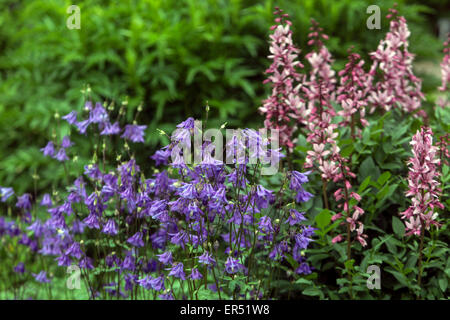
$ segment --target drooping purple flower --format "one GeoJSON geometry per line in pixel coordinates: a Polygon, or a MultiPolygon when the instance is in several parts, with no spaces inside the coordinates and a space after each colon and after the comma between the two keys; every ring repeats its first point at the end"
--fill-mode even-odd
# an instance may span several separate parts
{"type": "Polygon", "coordinates": [[[18,263],[14,268],[14,271],[15,273],[24,274],[25,270],[25,266],[23,262],[18,263]]]}
{"type": "Polygon", "coordinates": [[[188,240],[188,235],[182,230],[175,234],[172,234],[171,241],[171,243],[178,245],[180,245],[183,249],[188,240]]]}
{"type": "Polygon", "coordinates": [[[6,202],[7,199],[11,197],[14,193],[13,189],[8,187],[0,187],[0,192],[1,202],[6,202]]]}
{"type": "Polygon", "coordinates": [[[71,260],[69,256],[65,254],[61,254],[60,256],[55,259],[58,263],[58,266],[63,266],[67,267],[71,265],[71,260]]]}
{"type": "Polygon", "coordinates": [[[76,123],[77,121],[77,112],[75,111],[71,111],[70,113],[62,117],[62,119],[66,120],[68,123],[72,125],[76,123]]]}
{"type": "Polygon", "coordinates": [[[155,166],[166,165],[167,165],[169,157],[170,157],[171,153],[172,152],[168,149],[163,149],[156,151],[154,155],[149,158],[153,159],[156,163],[155,166]]]}
{"type": "Polygon", "coordinates": [[[296,273],[299,274],[303,274],[307,275],[311,273],[312,272],[310,266],[305,262],[301,263],[300,263],[299,267],[296,269],[296,273]]]}
{"type": "Polygon", "coordinates": [[[185,184],[181,189],[180,196],[186,199],[192,199],[196,198],[197,194],[197,192],[194,184],[185,184]]]}
{"type": "Polygon", "coordinates": [[[42,271],[37,274],[33,273],[35,280],[41,283],[48,283],[52,281],[47,278],[47,274],[46,271],[42,271]]]}
{"type": "Polygon", "coordinates": [[[173,260],[172,257],[172,253],[171,251],[167,251],[162,254],[156,256],[160,257],[158,259],[163,265],[172,264],[173,260]]]}
{"type": "Polygon", "coordinates": [[[66,152],[64,148],[60,148],[62,149],[59,149],[58,153],[54,156],[54,158],[61,162],[63,162],[69,160],[69,159],[66,154],[66,152]]]}
{"type": "Polygon", "coordinates": [[[46,194],[44,194],[42,201],[41,200],[40,205],[46,207],[50,208],[52,205],[52,201],[50,196],[47,192],[46,194]]]}
{"type": "Polygon", "coordinates": [[[79,265],[80,268],[93,269],[94,267],[91,258],[85,256],[80,262],[79,265]]]}
{"type": "Polygon", "coordinates": [[[183,280],[186,280],[185,275],[183,268],[184,266],[182,262],[178,263],[170,269],[169,276],[173,276],[177,278],[179,278],[183,280]]]}
{"type": "Polygon", "coordinates": [[[200,256],[199,257],[199,263],[206,265],[214,265],[216,262],[214,258],[206,251],[200,256]]]}
{"type": "Polygon", "coordinates": [[[27,230],[30,230],[34,232],[34,236],[38,238],[44,233],[44,227],[40,220],[38,219],[36,219],[34,223],[27,227],[27,230]]]}
{"type": "Polygon", "coordinates": [[[244,269],[244,266],[240,263],[238,259],[236,259],[231,256],[229,256],[225,264],[225,271],[229,274],[234,274],[238,272],[243,269],[244,269]]]}
{"type": "Polygon", "coordinates": [[[118,230],[116,222],[115,223],[114,219],[109,219],[103,228],[102,232],[109,235],[113,236],[118,234],[118,230]]]}
{"type": "Polygon", "coordinates": [[[104,124],[106,125],[105,126],[100,135],[114,135],[119,134],[121,130],[119,125],[117,121],[113,124],[112,124],[108,122],[104,124]]]}
{"type": "Polygon", "coordinates": [[[151,282],[153,279],[153,277],[149,275],[148,275],[142,279],[137,280],[137,283],[145,289],[147,290],[151,290],[152,288],[151,282]]]}
{"type": "Polygon", "coordinates": [[[302,185],[307,182],[308,182],[308,177],[306,176],[310,173],[309,171],[305,173],[301,173],[297,171],[293,171],[291,172],[290,189],[296,191],[303,190],[302,185]]]}
{"type": "Polygon", "coordinates": [[[32,206],[31,203],[31,195],[27,193],[26,193],[19,197],[18,196],[18,200],[16,204],[16,207],[22,209],[26,211],[30,210],[32,206]]]}
{"type": "Polygon", "coordinates": [[[80,244],[77,242],[73,242],[72,244],[65,252],[66,255],[69,255],[78,259],[80,259],[83,254],[82,249],[81,251],[80,244]]]}
{"type": "Polygon", "coordinates": [[[103,123],[107,121],[108,121],[108,115],[105,109],[101,104],[102,103],[97,102],[95,105],[94,109],[90,111],[89,116],[89,121],[92,123],[103,123]]]}
{"type": "Polygon", "coordinates": [[[83,221],[83,222],[87,227],[91,229],[95,228],[96,229],[100,229],[99,220],[98,222],[98,217],[94,214],[90,213],[83,221]]]}
{"type": "Polygon", "coordinates": [[[164,294],[160,294],[158,297],[162,300],[174,300],[173,294],[171,293],[166,293],[164,294]]]}
{"type": "Polygon", "coordinates": [[[90,124],[91,123],[89,119],[79,122],[77,122],[76,125],[78,129],[78,130],[81,134],[85,134],[90,124]]]}
{"type": "Polygon", "coordinates": [[[41,152],[43,152],[44,156],[48,156],[53,157],[55,152],[55,150],[54,143],[51,141],[49,141],[45,147],[40,149],[41,152]]]}
{"type": "Polygon", "coordinates": [[[139,142],[143,143],[144,141],[144,130],[148,127],[145,125],[126,125],[125,128],[124,132],[121,137],[125,139],[131,140],[133,142],[139,142]]]}
{"type": "Polygon", "coordinates": [[[303,189],[299,191],[298,192],[296,196],[296,202],[299,203],[306,202],[310,200],[313,196],[312,194],[303,189]]]}
{"type": "Polygon", "coordinates": [[[64,136],[62,140],[61,147],[64,148],[68,148],[72,146],[73,144],[68,136],[64,136]]]}
{"type": "Polygon", "coordinates": [[[304,216],[305,213],[303,212],[298,212],[298,211],[294,209],[290,209],[289,211],[290,213],[288,218],[285,223],[289,223],[291,226],[296,224],[300,222],[300,221],[304,221],[307,220],[304,216]]]}
{"type": "Polygon", "coordinates": [[[295,235],[295,238],[296,246],[297,244],[300,249],[306,249],[311,241],[312,241],[312,239],[308,237],[308,235],[303,232],[295,235]]]}
{"type": "Polygon", "coordinates": [[[270,234],[274,232],[274,229],[272,225],[270,217],[266,216],[262,216],[264,217],[261,217],[259,223],[258,221],[259,230],[261,233],[266,234],[270,234]]]}
{"type": "Polygon", "coordinates": [[[137,232],[126,241],[134,246],[139,247],[143,247],[144,245],[143,237],[142,232],[137,232]]]}
{"type": "Polygon", "coordinates": [[[164,284],[165,280],[163,275],[162,275],[159,277],[155,278],[150,281],[152,288],[157,291],[165,290],[165,286],[164,284]]]}
{"type": "Polygon", "coordinates": [[[197,268],[193,268],[189,277],[193,280],[198,280],[203,278],[202,274],[201,274],[197,268]]]}

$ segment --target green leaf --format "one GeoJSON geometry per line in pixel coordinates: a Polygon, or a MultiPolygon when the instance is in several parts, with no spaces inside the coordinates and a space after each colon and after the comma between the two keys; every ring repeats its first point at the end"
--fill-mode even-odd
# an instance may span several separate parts
{"type": "Polygon", "coordinates": [[[442,291],[443,292],[445,293],[448,286],[448,282],[447,278],[442,278],[440,279],[439,280],[439,285],[442,291]]]}
{"type": "Polygon", "coordinates": [[[405,226],[403,222],[398,218],[394,216],[392,218],[392,224],[393,230],[396,235],[400,237],[403,237],[405,233],[405,226]]]}
{"type": "Polygon", "coordinates": [[[320,229],[324,229],[331,221],[331,219],[332,215],[330,213],[328,209],[323,209],[317,216],[316,214],[315,220],[317,225],[320,229]]]}
{"type": "Polygon", "coordinates": [[[391,177],[391,173],[388,171],[384,172],[377,180],[377,182],[381,185],[382,185],[391,177]]]}

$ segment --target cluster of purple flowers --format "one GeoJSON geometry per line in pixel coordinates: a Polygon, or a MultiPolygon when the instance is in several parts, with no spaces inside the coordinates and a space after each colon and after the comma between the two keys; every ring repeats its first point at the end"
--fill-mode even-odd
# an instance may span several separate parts
{"type": "MultiPolygon", "coordinates": [[[[195,298],[200,290],[214,291],[220,296],[240,294],[251,298],[260,297],[271,289],[268,285],[253,289],[250,297],[248,292],[232,292],[226,289],[228,282],[236,277],[243,277],[245,283],[256,282],[261,271],[267,272],[290,254],[297,263],[296,274],[310,274],[311,269],[306,262],[305,251],[312,240],[314,229],[304,224],[307,219],[295,207],[313,197],[303,187],[308,181],[308,175],[295,171],[285,173],[285,182],[276,193],[258,179],[259,164],[251,161],[237,162],[230,166],[220,162],[211,161],[189,166],[182,161],[170,161],[171,154],[180,142],[188,143],[196,129],[192,117],[178,125],[169,145],[159,150],[151,157],[160,168],[148,179],[133,157],[113,168],[101,170],[97,163],[86,164],[82,175],[78,176],[67,189],[66,194],[56,196],[45,193],[39,201],[28,194],[18,197],[16,207],[26,215],[22,228],[0,219],[0,238],[4,235],[22,237],[21,243],[30,247],[33,254],[53,259],[59,267],[79,266],[91,297],[135,297],[140,294],[162,299],[195,298]],[[36,210],[48,213],[48,218],[42,221],[34,214],[36,210]],[[178,280],[180,289],[175,290],[174,285],[178,280]]],[[[97,135],[120,134],[119,122],[109,123],[110,116],[102,105],[86,103],[89,119],[78,122],[75,110],[63,117],[70,125],[75,125],[81,134],[85,134],[89,126],[97,123],[97,135]]],[[[245,144],[234,138],[229,141],[239,146],[231,149],[236,159],[243,152],[257,151],[253,156],[280,160],[283,156],[280,151],[260,147],[268,144],[256,130],[246,129],[240,133],[245,137],[245,144]]],[[[46,270],[29,270],[23,262],[14,268],[15,273],[27,273],[41,283],[51,282],[46,270]]],[[[144,126],[126,125],[121,136],[134,142],[143,142],[144,126]]],[[[60,161],[67,160],[58,156],[52,141],[41,152],[60,161]]],[[[12,189],[0,188],[2,201],[6,201],[14,194],[12,189]]],[[[64,136],[59,150],[64,150],[72,146],[69,138],[64,136]]],[[[202,149],[211,151],[212,143],[205,142],[202,149]]]]}

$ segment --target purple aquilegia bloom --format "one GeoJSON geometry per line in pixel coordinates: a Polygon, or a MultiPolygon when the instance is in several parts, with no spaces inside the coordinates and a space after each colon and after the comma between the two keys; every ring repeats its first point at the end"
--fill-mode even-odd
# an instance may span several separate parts
{"type": "Polygon", "coordinates": [[[78,129],[78,130],[81,134],[85,134],[90,124],[91,123],[89,119],[88,120],[80,121],[82,122],[77,122],[76,125],[78,129]]]}
{"type": "Polygon", "coordinates": [[[151,282],[152,279],[153,281],[153,277],[149,275],[141,279],[137,280],[136,282],[145,289],[148,290],[152,289],[151,282]]]}
{"type": "Polygon", "coordinates": [[[49,141],[45,147],[40,149],[41,152],[43,152],[44,156],[48,156],[53,157],[55,152],[54,143],[51,141],[49,141]]]}
{"type": "Polygon", "coordinates": [[[304,262],[299,265],[300,266],[296,269],[296,273],[299,274],[303,274],[307,275],[311,273],[312,272],[311,269],[307,263],[304,262]]]}
{"type": "Polygon", "coordinates": [[[165,150],[163,149],[156,151],[154,155],[149,158],[153,159],[156,163],[155,166],[166,165],[167,165],[169,157],[170,157],[171,153],[172,152],[168,149],[165,150]]]}
{"type": "Polygon", "coordinates": [[[119,125],[117,121],[113,124],[112,124],[108,122],[104,124],[106,125],[105,126],[100,135],[114,135],[119,134],[121,130],[119,125]]]}
{"type": "Polygon", "coordinates": [[[103,228],[102,232],[109,235],[116,235],[118,234],[118,230],[116,222],[115,223],[114,219],[109,219],[103,228]]]}
{"type": "Polygon", "coordinates": [[[193,268],[189,277],[193,280],[198,280],[203,278],[202,274],[201,274],[197,268],[193,268]]]}
{"type": "Polygon", "coordinates": [[[16,266],[14,267],[14,271],[15,273],[24,274],[25,270],[25,266],[23,262],[21,262],[16,266]]]}
{"type": "Polygon", "coordinates": [[[20,208],[27,211],[31,209],[32,205],[31,204],[31,195],[27,193],[26,193],[19,197],[18,196],[18,200],[16,204],[16,207],[20,208]]]}
{"type": "Polygon", "coordinates": [[[296,202],[299,203],[306,202],[310,200],[313,196],[313,195],[305,190],[299,190],[296,196],[296,202]]]}
{"type": "Polygon", "coordinates": [[[62,119],[66,120],[68,123],[72,125],[76,123],[77,121],[77,112],[75,111],[71,111],[70,113],[62,117],[62,119]]]}
{"type": "Polygon", "coordinates": [[[229,256],[225,264],[225,271],[229,274],[234,274],[238,272],[245,267],[240,263],[238,259],[232,258],[234,257],[229,256]]]}
{"type": "Polygon", "coordinates": [[[164,276],[160,276],[160,277],[155,278],[150,281],[150,283],[153,289],[157,291],[165,290],[164,281],[165,283],[164,276]]]}
{"type": "Polygon", "coordinates": [[[142,126],[136,125],[126,125],[125,128],[124,132],[121,137],[125,139],[131,140],[133,142],[144,142],[144,130],[148,127],[145,125],[140,125],[142,126]]]}
{"type": "Polygon", "coordinates": [[[94,109],[90,111],[89,117],[89,121],[92,123],[103,123],[107,121],[108,121],[108,115],[106,111],[102,105],[100,104],[102,103],[97,102],[94,109]]]}
{"type": "Polygon", "coordinates": [[[40,205],[45,207],[50,208],[52,205],[52,201],[50,196],[47,192],[46,194],[44,194],[42,201],[41,200],[40,205]]]}
{"type": "Polygon", "coordinates": [[[126,241],[134,246],[139,247],[143,247],[144,245],[143,236],[141,232],[137,232],[131,237],[126,241]]]}
{"type": "Polygon", "coordinates": [[[206,251],[200,256],[199,257],[199,263],[206,265],[214,265],[216,262],[212,256],[206,251]]]}
{"type": "Polygon", "coordinates": [[[35,280],[41,283],[48,283],[52,281],[47,278],[47,273],[44,271],[42,271],[37,274],[33,273],[35,280]]]}
{"type": "Polygon", "coordinates": [[[11,197],[14,193],[13,189],[11,188],[6,188],[0,187],[0,192],[1,202],[6,202],[7,199],[11,197]]]}
{"type": "Polygon", "coordinates": [[[73,242],[73,244],[66,250],[65,254],[68,255],[69,255],[75,258],[80,259],[83,254],[82,249],[81,251],[80,244],[77,242],[73,242]]]}
{"type": "Polygon", "coordinates": [[[93,269],[94,267],[92,263],[92,259],[88,257],[85,257],[80,261],[79,266],[80,268],[93,269]]]}
{"type": "Polygon", "coordinates": [[[165,265],[170,264],[172,264],[173,261],[172,256],[172,252],[168,251],[167,251],[164,253],[156,256],[160,257],[158,259],[158,260],[165,265]]]}
{"type": "Polygon", "coordinates": [[[72,146],[73,144],[68,136],[64,136],[62,140],[61,146],[63,147],[61,148],[68,148],[72,146]]]}
{"type": "Polygon", "coordinates": [[[61,148],[58,152],[54,157],[56,159],[61,162],[63,162],[69,160],[69,158],[67,156],[64,148],[61,148]]]}
{"type": "Polygon", "coordinates": [[[181,262],[177,264],[170,269],[169,276],[173,276],[177,278],[179,278],[183,280],[186,280],[185,275],[183,268],[185,266],[181,262]]]}
{"type": "Polygon", "coordinates": [[[300,221],[304,221],[307,220],[304,216],[305,213],[303,212],[298,212],[298,211],[294,209],[290,209],[290,213],[288,218],[285,223],[289,223],[291,226],[296,224],[300,222],[300,221]]]}
{"type": "Polygon", "coordinates": [[[302,185],[307,182],[308,182],[308,177],[306,176],[310,173],[309,171],[305,173],[301,173],[297,171],[293,171],[291,172],[290,189],[296,191],[302,190],[302,185]]]}

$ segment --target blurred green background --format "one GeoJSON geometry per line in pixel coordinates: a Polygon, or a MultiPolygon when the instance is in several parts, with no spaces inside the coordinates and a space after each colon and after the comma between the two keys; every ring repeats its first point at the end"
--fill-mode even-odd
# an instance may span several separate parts
{"type": "MultiPolygon", "coordinates": [[[[161,142],[156,127],[170,132],[175,125],[189,116],[204,117],[206,100],[211,107],[208,121],[210,125],[220,125],[226,121],[232,127],[261,127],[263,119],[256,110],[270,90],[262,84],[265,70],[270,64],[267,58],[269,29],[273,21],[272,11],[275,5],[279,6],[289,13],[293,22],[294,41],[302,49],[301,61],[309,50],[305,44],[311,17],[317,19],[331,39],[326,44],[336,60],[334,68],[339,70],[344,64],[348,47],[353,44],[370,65],[367,54],[376,49],[378,42],[388,30],[388,22],[385,16],[395,1],[315,0],[278,1],[202,0],[144,0],[140,1],[126,0],[109,1],[93,0],[76,1],[52,0],[0,0],[0,186],[12,186],[18,194],[33,189],[33,173],[39,174],[39,188],[47,188],[56,175],[62,177],[64,173],[56,161],[42,156],[39,150],[51,137],[52,133],[65,134],[69,132],[68,125],[55,126],[54,115],[57,111],[61,116],[74,109],[81,111],[83,103],[82,90],[88,83],[91,87],[95,101],[114,101],[118,104],[127,97],[129,101],[127,116],[131,122],[136,107],[142,102],[144,109],[137,122],[147,124],[145,148],[141,147],[138,157],[145,162],[161,142]],[[366,8],[373,3],[381,7],[382,30],[368,30],[366,8]],[[66,10],[73,3],[81,8],[81,30],[70,30],[65,26],[69,15],[66,10]]],[[[416,62],[428,73],[417,72],[424,80],[424,91],[429,94],[440,84],[439,65],[442,55],[442,44],[438,37],[438,20],[448,14],[449,1],[435,0],[431,1],[398,1],[400,13],[407,18],[411,32],[410,51],[416,54],[416,62]]],[[[79,143],[90,143],[80,139],[79,143]]]]}

